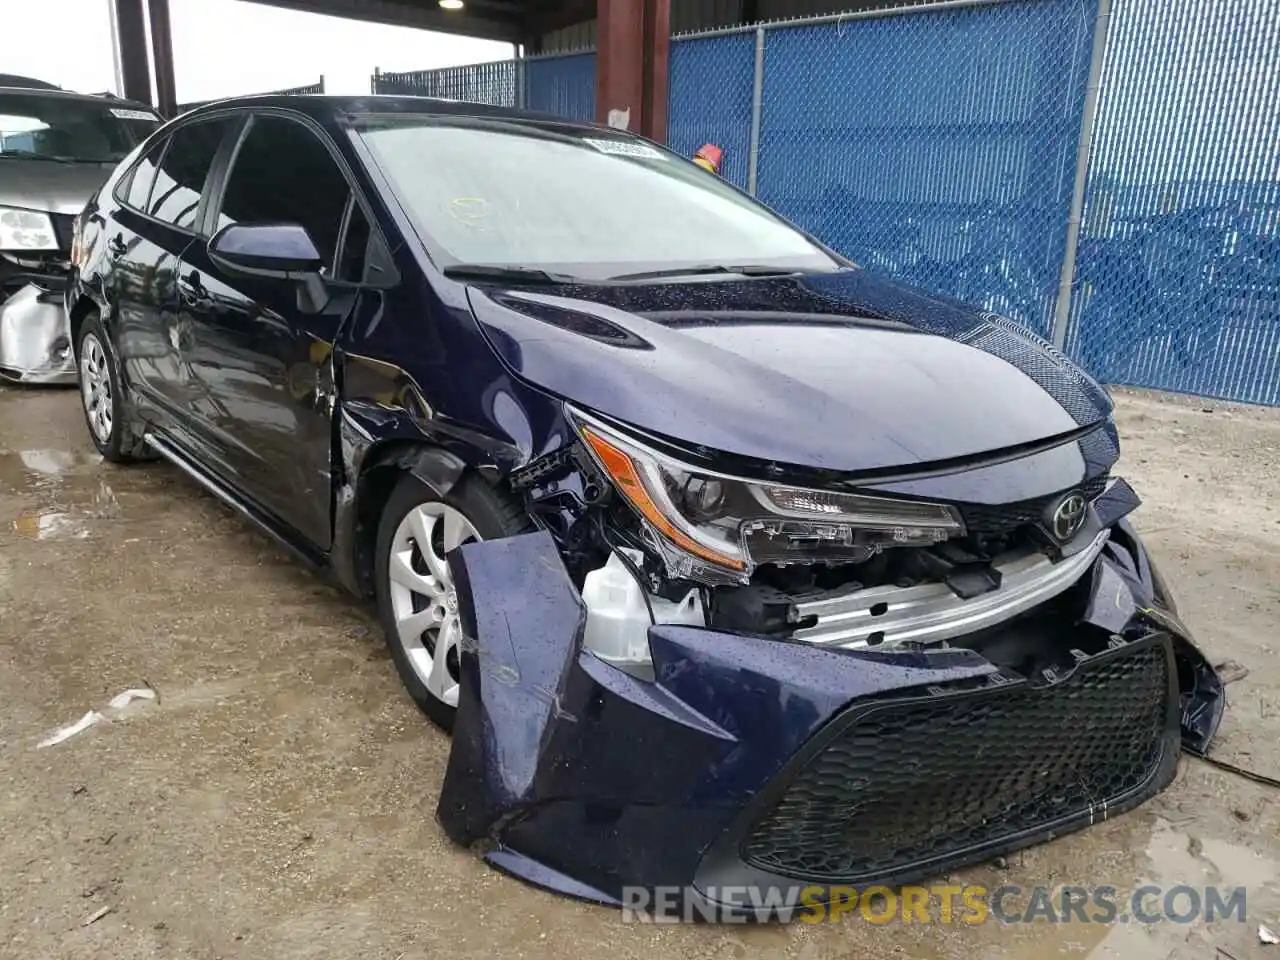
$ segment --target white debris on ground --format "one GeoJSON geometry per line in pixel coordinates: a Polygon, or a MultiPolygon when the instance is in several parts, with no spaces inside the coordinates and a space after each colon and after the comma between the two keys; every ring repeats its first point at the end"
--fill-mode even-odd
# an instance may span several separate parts
{"type": "Polygon", "coordinates": [[[127,706],[132,700],[139,699],[155,700],[156,696],[155,691],[149,688],[130,688],[110,699],[108,706],[116,710],[120,710],[127,706]]]}
{"type": "MultiPolygon", "coordinates": [[[[61,728],[37,744],[37,749],[56,745],[65,741],[109,717],[96,710],[90,710],[74,723],[61,728]]],[[[134,700],[154,700],[158,697],[152,688],[129,688],[108,701],[108,708],[118,715],[122,711],[134,700]]]]}
{"type": "Polygon", "coordinates": [[[79,721],[60,729],[50,736],[40,742],[36,747],[43,748],[58,744],[87,729],[104,718],[101,713],[91,710],[81,717],[79,721]]]}

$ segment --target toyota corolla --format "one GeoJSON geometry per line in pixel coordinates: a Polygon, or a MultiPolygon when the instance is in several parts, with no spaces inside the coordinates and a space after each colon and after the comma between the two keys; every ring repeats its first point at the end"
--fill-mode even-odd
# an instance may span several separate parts
{"type": "Polygon", "coordinates": [[[437,813],[444,830],[503,870],[576,896],[616,904],[626,889],[677,885],[714,907],[723,889],[903,883],[1058,835],[1130,809],[1171,782],[1181,748],[1204,752],[1222,716],[1222,686],[1188,631],[1130,519],[1139,497],[1113,470],[1119,450],[1108,394],[1066,358],[1016,324],[860,269],[697,164],[624,132],[479,106],[406,98],[274,98],[220,102],[168,123],[124,161],[83,213],[69,306],[87,427],[103,457],[118,462],[165,457],[307,561],[375,603],[407,693],[454,739],[437,813]]]}

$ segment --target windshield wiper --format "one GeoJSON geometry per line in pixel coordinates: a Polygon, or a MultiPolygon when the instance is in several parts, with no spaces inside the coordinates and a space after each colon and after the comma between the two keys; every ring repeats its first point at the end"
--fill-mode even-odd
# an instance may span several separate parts
{"type": "Polygon", "coordinates": [[[796,268],[786,268],[755,264],[733,265],[705,264],[616,275],[608,278],[611,281],[622,281],[655,279],[671,277],[723,274],[753,277],[788,276],[802,272],[796,268]]]}
{"type": "Polygon", "coordinates": [[[537,268],[510,265],[464,264],[445,266],[442,271],[445,276],[455,280],[496,281],[507,281],[521,283],[562,284],[578,282],[578,278],[570,275],[552,272],[537,268]]]}

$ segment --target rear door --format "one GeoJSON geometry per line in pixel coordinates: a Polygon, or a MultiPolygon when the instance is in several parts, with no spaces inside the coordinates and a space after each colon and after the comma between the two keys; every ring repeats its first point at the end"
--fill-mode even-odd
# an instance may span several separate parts
{"type": "Polygon", "coordinates": [[[232,223],[296,223],[306,227],[326,263],[324,278],[330,302],[317,312],[300,302],[298,282],[224,272],[209,256],[206,243],[191,246],[182,260],[180,285],[199,305],[193,331],[194,353],[199,359],[194,375],[206,394],[193,408],[207,434],[215,438],[230,483],[322,550],[331,542],[332,388],[329,358],[339,329],[356,304],[370,222],[337,152],[320,129],[293,115],[265,112],[254,116],[234,152],[209,230],[210,234],[232,223]],[[344,258],[339,252],[348,236],[355,254],[344,258]]]}
{"type": "Polygon", "coordinates": [[[108,256],[117,256],[115,273],[124,287],[116,296],[119,307],[119,346],[127,376],[143,397],[151,402],[161,423],[176,433],[187,433],[190,406],[198,392],[191,376],[192,364],[189,320],[179,291],[178,270],[181,254],[197,240],[202,204],[202,192],[220,147],[238,122],[231,116],[195,120],[176,129],[137,166],[113,228],[106,238],[108,256]]]}
{"type": "Polygon", "coordinates": [[[103,243],[106,258],[110,261],[108,300],[115,305],[116,345],[124,375],[139,399],[166,417],[173,404],[164,385],[172,379],[174,359],[164,316],[176,304],[175,287],[177,258],[191,238],[178,236],[176,250],[165,243],[174,239],[171,231],[157,228],[146,215],[158,168],[169,140],[165,139],[154,145],[119,184],[115,196],[120,205],[106,227],[103,243]]]}

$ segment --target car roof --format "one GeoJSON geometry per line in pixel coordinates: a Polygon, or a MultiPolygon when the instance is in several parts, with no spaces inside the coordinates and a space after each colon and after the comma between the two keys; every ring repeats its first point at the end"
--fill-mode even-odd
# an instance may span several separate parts
{"type": "MultiPolygon", "coordinates": [[[[7,86],[0,82],[0,94],[15,93],[35,96],[66,99],[117,106],[127,109],[136,109],[159,115],[153,106],[148,104],[117,97],[110,94],[85,94],[54,87],[13,85],[7,86]]],[[[7,80],[12,77],[2,77],[7,80]]]]}
{"type": "Polygon", "coordinates": [[[13,74],[0,73],[0,87],[9,87],[50,90],[59,90],[62,89],[55,84],[36,78],[13,74]]]}
{"type": "Polygon", "coordinates": [[[540,125],[552,122],[562,128],[577,128],[585,131],[600,130],[599,125],[571,120],[557,115],[470,102],[420,96],[386,95],[267,94],[229,98],[207,103],[180,115],[184,119],[228,107],[285,109],[304,114],[321,123],[339,121],[358,115],[398,113],[417,115],[452,117],[470,117],[540,125]]]}

